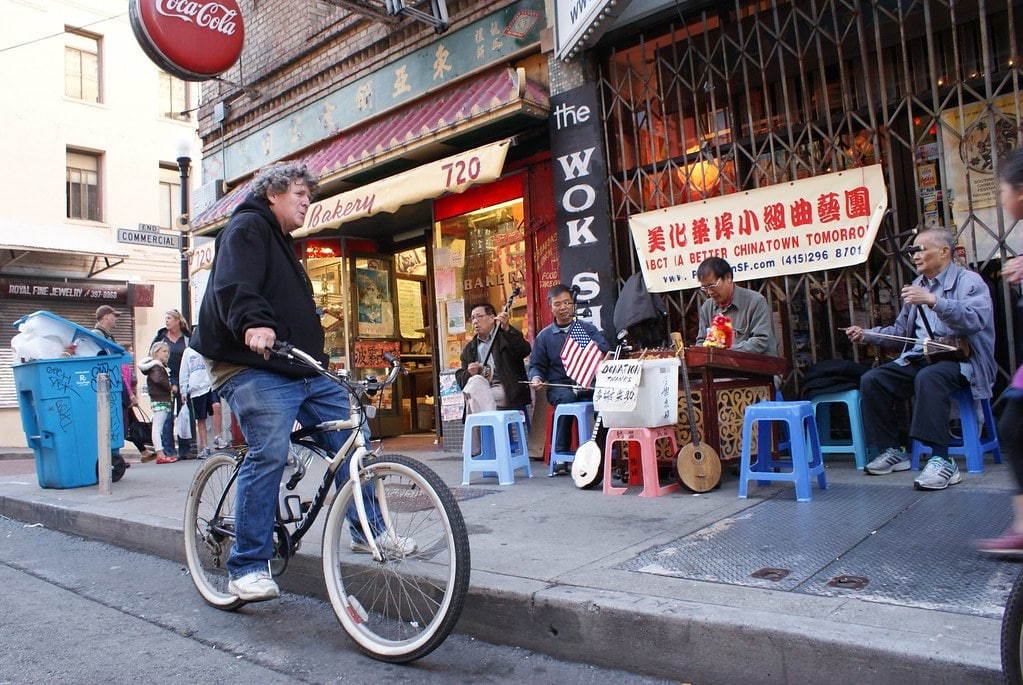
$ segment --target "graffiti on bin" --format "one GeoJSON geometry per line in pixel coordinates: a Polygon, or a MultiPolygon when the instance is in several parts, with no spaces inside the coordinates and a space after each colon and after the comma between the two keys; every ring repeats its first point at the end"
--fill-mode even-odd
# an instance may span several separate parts
{"type": "Polygon", "coordinates": [[[70,403],[65,400],[57,400],[54,406],[58,419],[58,425],[61,431],[67,432],[72,427],[73,421],[72,407],[70,403]]]}

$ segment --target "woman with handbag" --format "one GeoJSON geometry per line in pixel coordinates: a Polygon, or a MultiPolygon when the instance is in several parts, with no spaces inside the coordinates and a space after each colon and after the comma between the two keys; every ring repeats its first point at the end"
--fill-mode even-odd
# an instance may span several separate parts
{"type": "Polygon", "coordinates": [[[169,372],[167,364],[170,354],[170,346],[164,342],[157,342],[151,347],[150,355],[141,361],[139,365],[140,370],[147,376],[147,386],[153,412],[152,436],[155,450],[156,463],[160,464],[177,462],[177,457],[165,454],[162,431],[171,413],[172,401],[172,393],[169,372]]]}
{"type": "Polygon", "coordinates": [[[135,445],[139,452],[141,461],[147,462],[155,458],[155,453],[148,449],[148,442],[143,432],[135,425],[143,421],[136,413],[140,411],[138,407],[137,391],[138,383],[134,370],[133,347],[130,342],[123,345],[128,357],[121,367],[122,381],[122,395],[123,425],[125,432],[125,439],[135,445]]]}

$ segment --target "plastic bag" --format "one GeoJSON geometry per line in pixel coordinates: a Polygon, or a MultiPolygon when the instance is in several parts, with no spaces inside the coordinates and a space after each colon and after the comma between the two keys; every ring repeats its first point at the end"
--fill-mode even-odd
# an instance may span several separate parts
{"type": "Polygon", "coordinates": [[[175,435],[180,439],[190,440],[192,438],[191,419],[189,409],[187,404],[183,404],[175,420],[174,425],[175,435]]]}

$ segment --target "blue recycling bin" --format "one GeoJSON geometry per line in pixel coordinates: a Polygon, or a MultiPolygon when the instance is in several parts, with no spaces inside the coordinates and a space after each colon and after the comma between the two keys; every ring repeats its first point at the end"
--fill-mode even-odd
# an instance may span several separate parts
{"type": "Polygon", "coordinates": [[[71,488],[97,484],[97,376],[105,372],[110,380],[110,442],[112,450],[124,445],[124,435],[121,402],[122,381],[121,366],[127,359],[123,348],[83,327],[46,312],[36,312],[16,321],[15,326],[25,331],[24,324],[30,321],[56,327],[67,325],[73,327],[72,342],[90,350],[98,349],[100,354],[93,356],[75,356],[29,361],[12,365],[23,427],[29,446],[33,449],[39,486],[46,488],[71,488]]]}

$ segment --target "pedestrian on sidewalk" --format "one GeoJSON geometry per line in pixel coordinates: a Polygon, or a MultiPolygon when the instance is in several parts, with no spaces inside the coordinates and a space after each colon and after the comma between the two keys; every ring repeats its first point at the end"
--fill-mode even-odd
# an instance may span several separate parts
{"type": "MultiPolygon", "coordinates": [[[[97,308],[95,315],[96,321],[93,332],[112,342],[116,342],[113,333],[119,313],[112,307],[108,305],[102,305],[97,308]]],[[[122,478],[129,465],[123,458],[119,449],[111,449],[111,482],[117,482],[122,478]]],[[[128,388],[122,386],[121,399],[122,414],[125,410],[127,399],[128,388]]],[[[127,424],[121,423],[125,430],[127,424]]]]}
{"type": "Polygon", "coordinates": [[[163,342],[169,346],[170,354],[167,365],[171,380],[172,396],[171,413],[164,425],[162,437],[165,453],[169,456],[187,457],[191,448],[190,439],[178,438],[179,449],[175,445],[176,437],[174,427],[175,419],[185,403],[177,385],[179,376],[181,358],[189,343],[191,332],[181,313],[176,309],[170,309],[165,312],[164,322],[165,326],[158,331],[154,337],[152,343],[163,342]]]}
{"type": "MultiPolygon", "coordinates": [[[[182,396],[186,400],[190,415],[195,427],[196,446],[198,450],[197,458],[206,459],[210,453],[208,418],[214,415],[211,382],[205,359],[194,348],[188,347],[182,354],[178,387],[182,396]]],[[[219,430],[219,421],[215,427],[219,430]]]]}
{"type": "Polygon", "coordinates": [[[147,377],[147,387],[150,398],[152,411],[152,433],[155,455],[142,460],[147,461],[155,457],[157,464],[173,463],[178,460],[175,456],[166,454],[164,442],[163,428],[169,420],[172,408],[172,393],[169,370],[167,364],[170,354],[170,347],[165,341],[152,344],[149,355],[140,362],[139,368],[147,377]]]}
{"type": "MultiPolygon", "coordinates": [[[[1014,518],[1009,528],[998,538],[978,541],[978,549],[989,554],[1023,556],[1023,366],[1019,366],[1016,371],[1009,386],[1002,395],[1004,406],[998,425],[999,444],[1013,470],[1018,489],[1012,500],[1014,518]]],[[[1017,148],[1005,158],[999,168],[1001,205],[1015,221],[1023,220],[1023,148],[1017,148]]],[[[1002,276],[1007,282],[1013,284],[1023,282],[1023,257],[1016,256],[1003,263],[1002,276]]]]}

